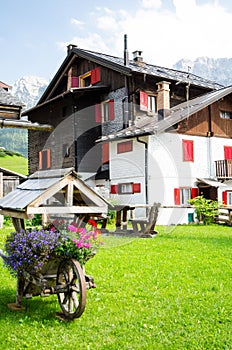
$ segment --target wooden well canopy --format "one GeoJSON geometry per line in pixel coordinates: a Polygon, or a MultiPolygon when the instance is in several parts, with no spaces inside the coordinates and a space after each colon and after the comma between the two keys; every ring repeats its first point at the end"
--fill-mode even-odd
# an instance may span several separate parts
{"type": "Polygon", "coordinates": [[[64,169],[55,169],[38,171],[28,177],[26,181],[16,187],[16,189],[0,199],[0,214],[12,217],[13,222],[16,230],[24,229],[24,219],[29,219],[33,218],[34,214],[43,214],[47,216],[57,216],[63,217],[71,214],[78,217],[87,218],[91,216],[99,216],[107,214],[109,203],[82,180],[72,167],[64,169]]]}

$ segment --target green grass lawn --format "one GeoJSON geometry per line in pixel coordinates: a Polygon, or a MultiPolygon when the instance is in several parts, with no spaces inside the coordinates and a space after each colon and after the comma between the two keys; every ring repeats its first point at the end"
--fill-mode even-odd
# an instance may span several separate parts
{"type": "MultiPolygon", "coordinates": [[[[0,343],[2,349],[95,349],[155,349],[159,350],[190,349],[232,349],[232,286],[231,279],[232,233],[231,228],[222,226],[200,226],[190,225],[176,227],[171,230],[164,227],[159,227],[159,233],[155,238],[149,239],[136,238],[104,237],[104,245],[95,257],[86,264],[87,272],[95,277],[97,288],[87,292],[87,303],[85,312],[80,318],[68,323],[58,320],[54,315],[60,308],[55,295],[45,298],[36,297],[24,301],[25,311],[16,313],[7,308],[7,304],[15,300],[16,281],[0,263],[1,280],[0,295],[0,343]]],[[[2,228],[0,248],[2,248],[6,231],[2,228]]]]}
{"type": "Polygon", "coordinates": [[[17,156],[13,155],[15,156],[10,156],[0,157],[0,167],[4,168],[17,172],[21,174],[26,175],[28,174],[28,161],[26,158],[19,156],[17,156]]]}

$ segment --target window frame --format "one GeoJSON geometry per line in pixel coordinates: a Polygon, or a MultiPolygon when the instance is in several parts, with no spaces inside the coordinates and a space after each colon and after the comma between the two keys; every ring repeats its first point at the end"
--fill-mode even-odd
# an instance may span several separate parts
{"type": "Polygon", "coordinates": [[[87,87],[91,85],[91,71],[90,71],[86,72],[86,73],[79,76],[79,86],[82,87],[87,87]],[[88,85],[85,84],[85,79],[88,79],[86,78],[90,78],[90,84],[88,85]]]}
{"type": "Polygon", "coordinates": [[[190,200],[192,197],[192,188],[190,187],[180,187],[180,205],[189,205],[191,204],[187,201],[190,200]],[[188,191],[188,195],[186,196],[184,192],[185,192],[188,191]]]}

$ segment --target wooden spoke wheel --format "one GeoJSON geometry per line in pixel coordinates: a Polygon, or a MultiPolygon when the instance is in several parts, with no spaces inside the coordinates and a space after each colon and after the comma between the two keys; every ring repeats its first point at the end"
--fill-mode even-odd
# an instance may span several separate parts
{"type": "Polygon", "coordinates": [[[57,292],[58,300],[64,316],[68,319],[72,319],[80,317],[84,311],[86,303],[86,288],[85,277],[83,271],[79,262],[73,259],[68,260],[63,260],[60,264],[58,268],[57,275],[57,286],[60,290],[57,292]]]}

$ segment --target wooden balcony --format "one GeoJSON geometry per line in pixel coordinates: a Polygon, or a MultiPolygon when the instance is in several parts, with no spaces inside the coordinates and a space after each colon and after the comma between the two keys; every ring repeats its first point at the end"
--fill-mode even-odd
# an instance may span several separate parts
{"type": "Polygon", "coordinates": [[[219,178],[224,178],[222,179],[228,178],[232,178],[232,160],[217,160],[219,161],[215,161],[216,171],[216,177],[219,178]]]}

